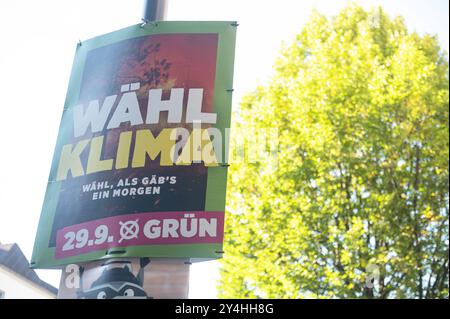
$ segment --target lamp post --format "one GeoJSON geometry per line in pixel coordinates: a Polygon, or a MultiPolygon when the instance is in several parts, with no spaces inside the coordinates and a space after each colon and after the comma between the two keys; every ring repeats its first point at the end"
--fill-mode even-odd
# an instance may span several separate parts
{"type": "Polygon", "coordinates": [[[166,0],[145,0],[144,3],[144,8],[142,20],[145,22],[160,21],[162,21],[166,19],[168,1],[166,0]]]}

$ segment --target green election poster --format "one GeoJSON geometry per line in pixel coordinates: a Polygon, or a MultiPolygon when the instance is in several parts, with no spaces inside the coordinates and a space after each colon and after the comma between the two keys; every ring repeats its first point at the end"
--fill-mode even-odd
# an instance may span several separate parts
{"type": "Polygon", "coordinates": [[[230,126],[231,100],[236,24],[232,22],[174,22],[165,21],[143,26],[136,25],[79,43],[77,47],[35,243],[31,266],[35,268],[43,268],[115,257],[169,257],[196,260],[220,258],[222,250],[227,170],[227,130],[230,126]]]}

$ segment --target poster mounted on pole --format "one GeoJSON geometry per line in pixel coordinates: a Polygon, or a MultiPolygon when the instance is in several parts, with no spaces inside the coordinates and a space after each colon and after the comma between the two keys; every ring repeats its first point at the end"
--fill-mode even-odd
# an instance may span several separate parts
{"type": "Polygon", "coordinates": [[[232,82],[236,25],[232,22],[163,22],[142,25],[136,25],[79,43],[76,52],[31,262],[31,267],[40,268],[112,258],[155,257],[188,258],[193,261],[220,258],[222,253],[227,167],[228,128],[230,127],[232,82]]]}

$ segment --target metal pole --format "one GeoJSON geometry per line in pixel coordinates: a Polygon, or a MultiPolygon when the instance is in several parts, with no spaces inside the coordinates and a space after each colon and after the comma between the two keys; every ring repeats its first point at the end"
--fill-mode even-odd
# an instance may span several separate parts
{"type": "Polygon", "coordinates": [[[142,20],[145,22],[160,21],[162,21],[166,19],[168,0],[144,0],[144,8],[142,20]]]}
{"type": "MultiPolygon", "coordinates": [[[[190,266],[191,262],[189,260],[169,258],[157,258],[152,260],[152,265],[149,271],[147,271],[146,275],[149,280],[150,284],[147,285],[147,288],[155,298],[176,298],[187,299],[189,294],[189,284],[190,266]]],[[[167,14],[168,0],[144,0],[144,10],[142,19],[143,25],[156,21],[162,21],[166,20],[167,14]]]]}

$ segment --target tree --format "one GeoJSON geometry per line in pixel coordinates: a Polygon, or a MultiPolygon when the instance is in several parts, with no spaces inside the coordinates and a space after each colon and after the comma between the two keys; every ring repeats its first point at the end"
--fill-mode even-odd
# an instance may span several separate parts
{"type": "Polygon", "coordinates": [[[401,17],[390,19],[380,7],[368,12],[353,3],[330,20],[315,11],[292,45],[285,47],[275,65],[276,73],[267,86],[261,86],[243,99],[237,118],[237,128],[258,127],[275,127],[279,129],[278,167],[275,172],[262,163],[242,163],[230,166],[225,249],[219,286],[219,297],[301,298],[306,297],[329,298],[448,298],[449,281],[449,97],[448,58],[441,50],[436,37],[408,32],[401,17]]]}

